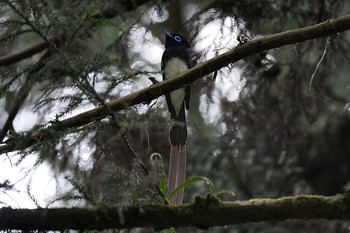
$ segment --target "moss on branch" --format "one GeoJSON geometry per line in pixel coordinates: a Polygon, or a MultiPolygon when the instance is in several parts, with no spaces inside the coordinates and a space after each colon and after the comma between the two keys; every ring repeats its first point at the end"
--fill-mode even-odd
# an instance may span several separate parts
{"type": "Polygon", "coordinates": [[[96,229],[100,230],[113,228],[118,229],[142,227],[152,227],[158,229],[173,227],[188,227],[207,228],[215,226],[220,226],[231,225],[241,223],[265,221],[281,221],[295,219],[325,219],[350,220],[350,206],[343,201],[343,196],[340,195],[327,197],[323,196],[308,196],[304,195],[291,197],[285,197],[277,199],[255,199],[244,201],[226,202],[222,202],[214,196],[209,195],[204,198],[200,197],[196,197],[193,203],[176,206],[170,206],[154,204],[128,208],[121,211],[117,208],[83,209],[84,208],[37,209],[20,209],[4,208],[0,209],[0,230],[10,229],[27,230],[55,230],[74,229],[79,230],[96,229]]]}

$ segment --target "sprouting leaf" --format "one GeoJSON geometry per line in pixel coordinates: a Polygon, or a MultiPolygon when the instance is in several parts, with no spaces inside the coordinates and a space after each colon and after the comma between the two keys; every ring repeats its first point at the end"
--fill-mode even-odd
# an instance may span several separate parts
{"type": "Polygon", "coordinates": [[[170,200],[182,189],[183,189],[191,184],[201,181],[204,181],[208,186],[211,194],[214,194],[214,186],[212,182],[211,182],[209,178],[202,176],[194,176],[196,177],[192,177],[186,180],[182,183],[168,196],[168,200],[170,200]]]}
{"type": "Polygon", "coordinates": [[[222,189],[220,190],[216,193],[216,197],[217,196],[225,194],[232,195],[230,196],[234,197],[237,195],[231,190],[226,189],[222,189]]]}

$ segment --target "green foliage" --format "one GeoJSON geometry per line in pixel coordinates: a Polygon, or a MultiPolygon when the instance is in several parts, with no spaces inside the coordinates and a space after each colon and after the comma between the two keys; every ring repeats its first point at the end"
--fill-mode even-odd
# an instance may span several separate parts
{"type": "MultiPolygon", "coordinates": [[[[213,1],[209,3],[196,1],[157,5],[151,2],[140,7],[131,7],[136,1],[84,1],[0,0],[0,56],[16,53],[43,42],[47,43],[46,50],[24,57],[12,65],[0,67],[0,96],[4,111],[11,114],[15,101],[22,108],[32,109],[41,118],[30,132],[18,132],[26,137],[16,142],[16,132],[4,140],[15,141],[19,147],[34,139],[30,137],[32,131],[40,130],[67,117],[97,106],[106,106],[107,102],[151,84],[147,78],[151,76],[159,77],[160,64],[153,64],[145,59],[148,45],[159,46],[163,38],[160,28],[172,30],[180,29],[193,45],[192,56],[195,65],[238,44],[237,35],[243,43],[255,37],[313,24],[341,15],[349,4],[345,1],[332,0],[318,1],[213,1]],[[213,42],[203,48],[196,46],[204,39],[203,30],[213,22],[219,28],[213,42]]],[[[166,198],[171,199],[178,191],[186,187],[185,198],[190,198],[196,193],[209,193],[225,198],[277,197],[302,193],[334,194],[340,191],[350,175],[349,160],[348,68],[348,32],[332,39],[314,80],[311,93],[307,86],[324,49],[326,38],[290,46],[249,57],[193,84],[189,115],[188,168],[189,178],[166,198]],[[238,99],[229,98],[230,93],[238,91],[238,99]],[[238,84],[233,83],[236,72],[240,75],[238,84]],[[217,115],[211,116],[216,106],[220,106],[217,115]],[[219,92],[230,83],[229,92],[219,92]]],[[[37,161],[31,171],[43,164],[48,164],[57,176],[65,177],[65,183],[56,189],[61,193],[51,204],[70,203],[92,206],[111,205],[123,207],[152,202],[165,203],[163,195],[166,191],[166,169],[168,149],[168,115],[159,98],[148,105],[136,106],[120,112],[114,112],[109,109],[105,119],[81,127],[50,131],[32,147],[19,151],[18,165],[30,154],[37,154],[37,161]],[[156,152],[163,156],[156,163],[148,156],[156,152]]],[[[344,223],[299,223],[289,222],[281,224],[270,223],[250,224],[224,229],[213,229],[212,232],[294,232],[303,232],[343,229],[344,223]]],[[[32,200],[36,201],[28,185],[28,193],[32,200]]],[[[178,232],[189,232],[179,228],[178,232]]]]}
{"type": "Polygon", "coordinates": [[[171,192],[167,198],[169,200],[171,200],[179,191],[192,184],[200,181],[204,181],[208,187],[210,191],[210,193],[214,194],[214,186],[212,182],[206,177],[200,176],[196,176],[198,177],[192,177],[188,179],[187,179],[177,187],[175,189],[172,193],[171,192]]]}
{"type": "Polygon", "coordinates": [[[49,31],[49,26],[43,18],[49,13],[44,5],[42,1],[36,0],[23,1],[3,0],[2,3],[3,3],[2,8],[9,7],[16,14],[16,18],[12,20],[4,20],[0,26],[4,30],[8,31],[8,34],[1,38],[0,42],[7,43],[11,42],[15,39],[22,34],[26,33],[31,32],[35,33],[43,39],[47,41],[47,35],[49,31]]]}
{"type": "Polygon", "coordinates": [[[171,199],[180,191],[191,185],[199,182],[204,181],[206,185],[209,189],[209,194],[215,196],[217,196],[225,194],[229,194],[233,196],[235,196],[234,192],[230,191],[231,190],[222,189],[217,192],[215,192],[214,185],[211,180],[206,177],[200,176],[196,176],[186,179],[185,181],[175,188],[175,190],[168,195],[167,200],[170,202],[171,199]]]}

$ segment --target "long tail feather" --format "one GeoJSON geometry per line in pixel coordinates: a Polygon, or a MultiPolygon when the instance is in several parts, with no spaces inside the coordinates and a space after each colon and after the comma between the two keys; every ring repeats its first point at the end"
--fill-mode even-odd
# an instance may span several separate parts
{"type": "MultiPolygon", "coordinates": [[[[169,177],[168,184],[168,195],[179,185],[183,182],[185,181],[186,175],[186,145],[171,145],[170,153],[169,170],[168,179],[169,177]]],[[[177,193],[172,200],[170,200],[172,204],[176,205],[184,203],[183,202],[184,191],[183,189],[177,193]]]]}
{"type": "MultiPolygon", "coordinates": [[[[169,168],[168,181],[168,195],[175,190],[175,188],[185,181],[186,175],[186,149],[187,133],[185,112],[185,108],[184,104],[183,104],[177,116],[175,112],[172,112],[171,117],[173,121],[173,125],[170,131],[170,141],[171,145],[170,152],[169,168]]],[[[183,203],[184,190],[180,190],[174,197],[171,201],[172,204],[177,205],[183,203]]]]}
{"type": "Polygon", "coordinates": [[[170,131],[170,141],[172,145],[185,145],[187,140],[187,131],[186,124],[185,107],[183,104],[178,115],[175,114],[177,113],[173,113],[171,117],[173,121],[172,123],[172,127],[170,131]]]}

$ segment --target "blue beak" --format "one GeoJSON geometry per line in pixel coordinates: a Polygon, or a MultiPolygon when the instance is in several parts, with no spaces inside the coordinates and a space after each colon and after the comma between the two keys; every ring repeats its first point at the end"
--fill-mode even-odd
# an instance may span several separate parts
{"type": "Polygon", "coordinates": [[[173,37],[170,32],[169,32],[164,29],[161,30],[165,33],[163,34],[165,34],[170,37],[173,37]]]}

